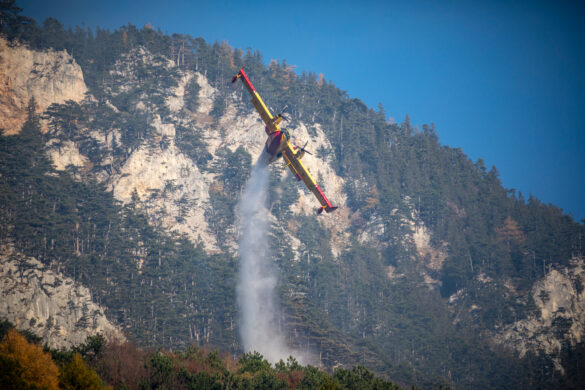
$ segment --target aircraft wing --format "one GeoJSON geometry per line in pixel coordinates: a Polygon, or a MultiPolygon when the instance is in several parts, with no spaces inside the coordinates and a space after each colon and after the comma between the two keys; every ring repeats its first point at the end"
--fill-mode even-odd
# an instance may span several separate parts
{"type": "Polygon", "coordinates": [[[269,134],[280,130],[278,125],[283,118],[279,115],[275,117],[271,114],[269,110],[252,84],[242,67],[237,75],[233,76],[232,83],[236,82],[240,78],[248,91],[252,98],[252,102],[257,111],[262,119],[266,125],[266,132],[269,134]]]}
{"type": "Polygon", "coordinates": [[[318,211],[319,214],[324,210],[328,213],[338,208],[332,205],[308,171],[297,156],[298,152],[295,152],[288,141],[287,144],[283,151],[283,158],[286,164],[299,180],[303,181],[309,190],[313,193],[320,203],[321,207],[318,211]]]}

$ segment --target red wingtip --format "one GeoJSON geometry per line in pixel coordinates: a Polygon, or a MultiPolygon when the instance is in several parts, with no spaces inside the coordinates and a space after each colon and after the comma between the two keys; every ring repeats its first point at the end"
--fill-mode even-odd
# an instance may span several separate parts
{"type": "Polygon", "coordinates": [[[241,77],[243,69],[244,69],[244,65],[234,77],[233,75],[232,82],[233,83],[234,83],[238,80],[237,79],[241,77]]]}
{"type": "Polygon", "coordinates": [[[322,214],[323,211],[326,211],[328,213],[335,211],[335,210],[339,208],[336,206],[323,206],[318,209],[317,208],[317,213],[320,214],[322,214]]]}

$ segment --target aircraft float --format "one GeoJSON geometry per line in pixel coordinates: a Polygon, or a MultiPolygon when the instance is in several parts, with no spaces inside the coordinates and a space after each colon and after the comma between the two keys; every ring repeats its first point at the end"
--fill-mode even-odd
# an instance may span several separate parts
{"type": "Polygon", "coordinates": [[[282,157],[284,162],[290,169],[297,179],[304,182],[307,187],[315,196],[318,200],[321,206],[317,211],[320,215],[324,210],[328,213],[337,209],[338,207],[332,205],[300,160],[304,156],[305,152],[311,154],[302,147],[290,144],[290,132],[285,128],[280,128],[279,125],[283,118],[281,114],[273,116],[248,78],[242,67],[232,80],[233,84],[240,78],[251,96],[253,104],[266,126],[265,130],[268,136],[264,149],[269,158],[268,163],[271,163],[282,157]]]}

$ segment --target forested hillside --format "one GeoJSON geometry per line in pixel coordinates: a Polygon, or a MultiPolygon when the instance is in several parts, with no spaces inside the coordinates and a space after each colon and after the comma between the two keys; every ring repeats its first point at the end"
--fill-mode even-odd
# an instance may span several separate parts
{"type": "MultiPolygon", "coordinates": [[[[261,53],[179,34],[168,35],[149,27],[124,26],[115,31],[67,28],[53,18],[38,24],[3,1],[1,33],[7,44],[2,60],[14,49],[53,53],[64,50],[81,69],[87,92],[81,100],[69,100],[40,109],[31,95],[21,129],[4,129],[0,141],[0,240],[22,256],[28,256],[88,287],[94,300],[105,307],[105,315],[140,345],[182,350],[193,344],[217,348],[237,356],[243,352],[238,340],[238,317],[234,287],[238,269],[237,236],[234,207],[263,143],[263,131],[245,90],[231,85],[230,79],[243,65],[266,103],[275,110],[287,106],[287,126],[303,145],[306,139],[315,156],[306,156],[308,167],[341,209],[330,215],[315,216],[311,196],[276,163],[271,168],[270,207],[274,261],[279,268],[279,297],[289,344],[316,357],[314,364],[328,369],[359,364],[396,382],[428,389],[445,383],[460,388],[581,388],[585,330],[584,255],[585,227],[556,207],[502,186],[497,169],[469,159],[462,150],[443,145],[433,124],[413,128],[408,117],[400,124],[386,120],[393,107],[372,109],[316,74],[296,71],[284,61],[265,62],[261,53]]],[[[38,324],[19,326],[33,331],[38,324]]]]}

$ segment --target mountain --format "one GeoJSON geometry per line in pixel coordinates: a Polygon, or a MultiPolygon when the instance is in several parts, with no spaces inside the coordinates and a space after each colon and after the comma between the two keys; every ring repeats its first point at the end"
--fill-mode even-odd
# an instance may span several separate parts
{"type": "Polygon", "coordinates": [[[265,140],[263,126],[245,91],[229,83],[242,65],[270,107],[288,107],[287,125],[296,141],[315,153],[302,159],[339,211],[317,217],[313,196],[276,163],[271,166],[269,195],[272,255],[279,272],[278,296],[288,344],[315,357],[315,364],[327,369],[361,364],[394,381],[426,388],[447,384],[461,388],[581,388],[585,313],[583,240],[585,228],[554,206],[502,187],[496,168],[486,169],[482,160],[472,161],[461,150],[442,145],[433,124],[413,129],[408,116],[401,124],[387,122],[385,108],[372,109],[314,73],[297,73],[284,62],[264,63],[261,54],[178,34],[169,36],[146,25],[142,30],[130,24],[115,31],[66,29],[56,19],[47,19],[41,26],[4,9],[0,50],[1,103],[0,173],[2,266],[0,315],[21,329],[36,332],[54,346],[69,346],[97,332],[120,334],[145,346],[181,349],[194,342],[241,354],[235,289],[238,267],[238,227],[234,207],[265,140]],[[68,294],[60,286],[73,286],[68,294]]]}

